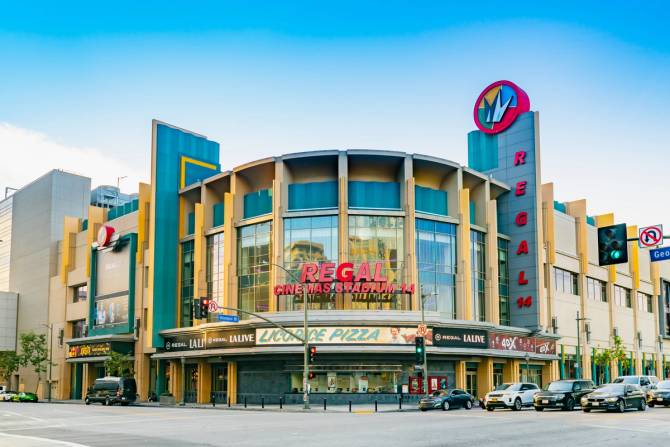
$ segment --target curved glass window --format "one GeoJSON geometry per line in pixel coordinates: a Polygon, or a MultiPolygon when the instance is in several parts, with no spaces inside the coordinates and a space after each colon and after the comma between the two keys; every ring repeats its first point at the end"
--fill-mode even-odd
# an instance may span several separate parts
{"type": "MultiPolygon", "coordinates": [[[[224,233],[222,232],[207,237],[207,250],[206,257],[207,261],[206,268],[207,292],[209,299],[214,301],[221,305],[224,303],[224,286],[225,282],[224,267],[224,233]]],[[[209,321],[216,321],[217,316],[211,312],[209,315],[209,321]]]]}
{"type": "Polygon", "coordinates": [[[442,312],[449,318],[456,318],[456,299],[455,280],[457,263],[456,258],[456,225],[452,224],[421,219],[416,219],[416,252],[419,282],[424,301],[425,310],[442,312]]]}
{"type": "Polygon", "coordinates": [[[485,238],[485,234],[476,230],[471,230],[471,267],[472,289],[472,307],[475,320],[482,321],[486,321],[485,308],[485,268],[486,264],[485,259],[486,247],[485,238]]]}
{"type": "Polygon", "coordinates": [[[502,239],[498,239],[498,255],[499,289],[499,316],[501,325],[509,326],[511,322],[509,291],[509,262],[508,258],[509,250],[509,241],[502,239]]]}
{"type": "MultiPolygon", "coordinates": [[[[329,262],[338,263],[338,215],[331,216],[319,216],[299,218],[288,218],[284,220],[284,266],[299,279],[301,267],[304,262],[329,262]]],[[[308,299],[310,309],[334,309],[336,305],[335,293],[324,293],[310,295],[308,299]]],[[[303,310],[303,296],[288,295],[279,297],[278,306],[279,310],[303,310]]],[[[285,281],[279,281],[289,283],[294,281],[288,276],[285,281]]]]}
{"type": "MultiPolygon", "coordinates": [[[[269,308],[269,292],[271,240],[271,222],[265,222],[238,228],[238,257],[237,261],[238,277],[238,304],[240,309],[252,312],[267,312],[269,308]]],[[[242,314],[240,318],[249,318],[249,316],[242,314]]]]}
{"type": "MultiPolygon", "coordinates": [[[[356,265],[365,262],[373,263],[382,262],[382,272],[390,283],[402,283],[404,276],[403,272],[404,268],[403,258],[404,254],[404,218],[392,216],[375,216],[355,215],[349,217],[349,261],[356,265]]],[[[410,302],[409,295],[395,294],[363,293],[352,295],[352,309],[367,309],[378,310],[385,309],[406,310],[410,309],[410,302]]]]}

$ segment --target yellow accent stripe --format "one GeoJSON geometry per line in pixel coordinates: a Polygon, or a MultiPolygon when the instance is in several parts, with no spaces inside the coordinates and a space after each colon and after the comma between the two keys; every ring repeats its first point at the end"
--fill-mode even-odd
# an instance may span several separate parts
{"type": "Polygon", "coordinates": [[[201,161],[190,157],[182,156],[181,159],[181,171],[180,188],[184,188],[186,186],[185,183],[186,164],[189,163],[208,168],[216,170],[217,166],[214,164],[201,161]]]}

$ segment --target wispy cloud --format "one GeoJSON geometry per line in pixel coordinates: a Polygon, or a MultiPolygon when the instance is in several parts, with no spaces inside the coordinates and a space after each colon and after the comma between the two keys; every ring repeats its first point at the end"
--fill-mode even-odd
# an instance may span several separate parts
{"type": "Polygon", "coordinates": [[[58,142],[49,136],[34,130],[22,128],[6,122],[0,122],[0,185],[4,191],[5,186],[20,188],[41,175],[53,169],[61,169],[92,178],[92,187],[102,184],[116,185],[117,177],[126,176],[121,183],[121,189],[125,192],[136,192],[140,181],[148,182],[148,167],[146,173],[128,164],[111,154],[107,154],[94,148],[69,146],[58,142]]]}

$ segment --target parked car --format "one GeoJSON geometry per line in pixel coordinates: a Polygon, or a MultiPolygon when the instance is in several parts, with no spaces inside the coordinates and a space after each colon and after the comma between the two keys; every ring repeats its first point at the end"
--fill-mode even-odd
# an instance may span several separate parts
{"type": "Polygon", "coordinates": [[[38,402],[38,398],[36,394],[31,392],[20,392],[15,394],[14,394],[12,398],[12,401],[17,402],[32,402],[36,403],[38,402]]]}
{"type": "Polygon", "coordinates": [[[524,407],[529,407],[533,405],[533,399],[535,395],[541,391],[537,385],[532,383],[503,383],[487,394],[484,399],[484,405],[487,411],[492,411],[496,408],[510,408],[516,411],[520,410],[524,407]]]}
{"type": "Polygon", "coordinates": [[[419,408],[422,411],[426,411],[432,409],[437,409],[448,410],[454,408],[461,408],[471,409],[473,405],[474,399],[472,395],[461,389],[453,389],[449,390],[445,390],[435,391],[431,396],[420,399],[419,408]]]}
{"type": "Polygon", "coordinates": [[[11,401],[16,394],[19,394],[15,391],[7,390],[0,394],[0,400],[5,401],[11,401]]]}
{"type": "Polygon", "coordinates": [[[645,394],[648,390],[655,389],[659,381],[658,377],[653,376],[641,375],[631,375],[629,376],[620,376],[615,379],[612,383],[623,384],[627,384],[636,385],[640,387],[645,394]]]}
{"type": "Polygon", "coordinates": [[[634,408],[643,411],[647,408],[645,394],[639,386],[619,383],[614,384],[608,384],[600,387],[591,393],[581,398],[581,406],[583,411],[587,413],[593,410],[615,410],[622,413],[627,409],[634,408]]]}
{"type": "Polygon", "coordinates": [[[534,396],[534,400],[533,405],[536,411],[542,411],[546,408],[559,408],[563,410],[569,411],[573,410],[575,406],[579,404],[580,400],[583,396],[592,392],[595,387],[591,380],[577,379],[561,380],[552,382],[542,391],[534,396]]]}
{"type": "Polygon", "coordinates": [[[137,396],[137,390],[136,383],[134,378],[120,377],[111,377],[96,379],[94,386],[87,393],[85,399],[86,406],[94,402],[99,402],[105,405],[112,405],[119,403],[124,406],[136,400],[137,396]]]}
{"type": "Polygon", "coordinates": [[[650,407],[654,407],[655,405],[659,405],[670,406],[670,380],[665,380],[657,383],[656,388],[648,391],[647,394],[647,402],[650,407]]]}

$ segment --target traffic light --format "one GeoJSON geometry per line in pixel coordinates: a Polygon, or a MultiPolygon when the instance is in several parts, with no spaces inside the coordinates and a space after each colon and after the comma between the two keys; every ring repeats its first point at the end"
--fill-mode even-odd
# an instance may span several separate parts
{"type": "Polygon", "coordinates": [[[310,345],[309,348],[309,363],[312,364],[315,362],[317,349],[316,350],[316,346],[312,345],[310,345]]]}
{"type": "Polygon", "coordinates": [[[598,228],[598,239],[599,265],[603,266],[624,263],[628,262],[628,256],[627,233],[626,224],[619,224],[598,228]]]}
{"type": "Polygon", "coordinates": [[[209,318],[208,317],[209,309],[209,300],[206,298],[200,298],[200,318],[205,319],[209,318]]]}
{"type": "Polygon", "coordinates": [[[201,319],[201,312],[200,299],[196,298],[193,301],[193,309],[194,319],[201,319]]]}
{"type": "Polygon", "coordinates": [[[415,363],[418,364],[423,364],[424,360],[424,354],[425,344],[424,337],[416,337],[415,340],[415,363]]]}

